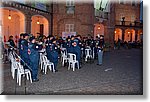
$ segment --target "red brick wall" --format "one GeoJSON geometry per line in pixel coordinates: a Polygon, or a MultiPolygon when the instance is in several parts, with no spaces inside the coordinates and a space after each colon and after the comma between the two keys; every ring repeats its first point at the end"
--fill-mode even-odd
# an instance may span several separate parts
{"type": "Polygon", "coordinates": [[[54,18],[53,22],[54,24],[53,33],[54,31],[53,35],[57,35],[61,36],[62,32],[66,31],[65,30],[65,24],[74,24],[75,26],[75,33],[76,31],[78,35],[79,34],[83,36],[87,36],[85,35],[90,34],[92,35],[91,31],[93,31],[94,13],[94,8],[92,4],[84,3],[80,4],[75,4],[75,13],[73,14],[68,14],[66,13],[66,9],[65,4],[55,4],[54,7],[54,18]]]}

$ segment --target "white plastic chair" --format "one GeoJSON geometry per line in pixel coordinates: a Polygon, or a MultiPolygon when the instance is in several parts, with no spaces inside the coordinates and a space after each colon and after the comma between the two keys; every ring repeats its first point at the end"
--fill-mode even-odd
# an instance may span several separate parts
{"type": "Polygon", "coordinates": [[[73,67],[73,71],[75,71],[75,65],[76,63],[79,70],[79,63],[76,59],[76,55],[71,53],[68,53],[69,57],[68,61],[69,59],[69,63],[68,70],[70,70],[70,65],[72,69],[73,67]]]}
{"type": "Polygon", "coordinates": [[[40,61],[39,62],[41,70],[43,70],[43,64],[44,66],[43,58],[44,54],[40,53],[40,61]]]}
{"type": "Polygon", "coordinates": [[[93,50],[92,54],[93,60],[95,57],[95,50],[94,52],[95,48],[93,46],[93,50]]]}
{"type": "Polygon", "coordinates": [[[16,63],[17,65],[16,59],[12,53],[10,53],[9,56],[9,58],[11,62],[11,71],[13,79],[15,78],[15,73],[17,69],[16,63]]]}
{"type": "Polygon", "coordinates": [[[61,52],[61,56],[62,66],[64,66],[64,65],[68,60],[67,51],[65,47],[61,52]]]}
{"type": "Polygon", "coordinates": [[[85,55],[85,59],[86,63],[88,58],[93,58],[92,55],[92,50],[90,49],[85,49],[85,53],[86,57],[85,55]]]}
{"type": "Polygon", "coordinates": [[[32,84],[32,79],[30,70],[28,69],[24,69],[22,65],[21,65],[19,61],[17,64],[18,69],[17,74],[17,84],[18,82],[20,87],[21,85],[21,77],[22,75],[26,75],[27,79],[28,81],[30,77],[30,81],[32,84]]]}
{"type": "Polygon", "coordinates": [[[54,65],[54,63],[50,62],[47,58],[46,56],[42,56],[43,60],[44,65],[43,63],[44,66],[43,67],[43,72],[44,70],[46,75],[47,70],[47,66],[50,70],[51,72],[53,68],[53,72],[55,72],[54,65]]]}
{"type": "Polygon", "coordinates": [[[11,64],[11,71],[13,79],[15,78],[15,73],[17,70],[17,62],[15,61],[14,60],[11,64]]]}

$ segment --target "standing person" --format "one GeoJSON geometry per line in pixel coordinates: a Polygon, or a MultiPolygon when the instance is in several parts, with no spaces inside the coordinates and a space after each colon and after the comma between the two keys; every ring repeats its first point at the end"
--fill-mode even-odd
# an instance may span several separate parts
{"type": "MultiPolygon", "coordinates": [[[[24,37],[24,35],[22,34],[20,34],[20,38],[18,42],[19,55],[22,59],[22,54],[21,43],[24,37]]],[[[21,61],[22,66],[23,64],[23,62],[21,61]]]]}
{"type": "Polygon", "coordinates": [[[20,38],[18,42],[19,55],[21,56],[22,55],[21,44],[21,43],[23,39],[23,34],[20,34],[20,38]]]}
{"type": "Polygon", "coordinates": [[[97,48],[98,60],[98,64],[96,65],[102,65],[103,56],[103,52],[104,42],[104,38],[101,36],[98,42],[97,48]]]}
{"type": "Polygon", "coordinates": [[[38,50],[41,50],[42,48],[36,44],[36,41],[34,36],[29,39],[30,41],[28,48],[29,59],[30,61],[30,66],[32,70],[32,76],[33,82],[36,82],[40,80],[37,78],[38,74],[39,60],[40,57],[39,54],[38,50]]]}
{"type": "Polygon", "coordinates": [[[57,39],[53,39],[52,41],[52,45],[50,49],[52,58],[51,59],[50,61],[54,63],[54,66],[55,72],[58,72],[57,68],[58,60],[58,46],[56,40],[57,39]]]}
{"type": "Polygon", "coordinates": [[[99,53],[96,51],[98,51],[98,47],[100,44],[100,39],[97,35],[96,37],[95,44],[95,58],[99,57],[98,56],[97,54],[99,53]]]}
{"type": "MultiPolygon", "coordinates": [[[[21,42],[21,46],[20,44],[21,50],[20,48],[21,53],[21,57],[24,62],[29,65],[29,61],[28,48],[28,42],[29,36],[26,32],[24,35],[23,33],[23,40],[21,42]]],[[[23,65],[25,69],[29,69],[28,68],[23,62],[22,65],[23,65]]]]}
{"type": "Polygon", "coordinates": [[[95,54],[94,56],[95,52],[95,41],[93,37],[91,37],[91,42],[90,47],[92,51],[92,56],[94,60],[95,54]]]}
{"type": "Polygon", "coordinates": [[[48,38],[48,40],[46,42],[46,52],[48,60],[50,60],[51,62],[52,58],[52,54],[50,48],[51,50],[52,42],[53,38],[54,40],[53,36],[50,35],[48,38]]]}
{"type": "Polygon", "coordinates": [[[121,40],[119,38],[117,43],[118,47],[118,51],[120,48],[121,40]]]}
{"type": "Polygon", "coordinates": [[[10,36],[8,41],[12,47],[15,47],[15,42],[14,44],[13,36],[10,36]]]}

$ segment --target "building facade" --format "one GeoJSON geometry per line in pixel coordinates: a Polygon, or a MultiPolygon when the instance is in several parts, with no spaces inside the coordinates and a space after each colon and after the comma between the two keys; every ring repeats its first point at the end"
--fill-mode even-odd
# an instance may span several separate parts
{"type": "Polygon", "coordinates": [[[78,3],[73,0],[67,0],[66,2],[62,3],[54,3],[53,8],[53,34],[58,36],[62,36],[75,35],[79,34],[83,36],[92,35],[93,31],[94,19],[94,5],[90,3],[78,3]]]}
{"type": "Polygon", "coordinates": [[[23,0],[20,2],[19,2],[16,0],[12,1],[8,0],[3,0],[2,3],[0,10],[1,12],[2,17],[0,18],[1,34],[4,38],[4,41],[7,41],[9,37],[9,36],[13,35],[16,43],[17,43],[19,35],[22,33],[29,33],[35,35],[33,36],[38,36],[38,34],[43,34],[47,36],[51,33],[52,29],[51,31],[51,4],[45,4],[41,2],[25,2],[25,0],[23,0]]]}
{"type": "Polygon", "coordinates": [[[127,2],[123,1],[121,1],[119,0],[115,5],[115,39],[113,39],[117,41],[119,39],[123,41],[129,42],[140,41],[142,40],[143,32],[143,25],[141,20],[140,19],[141,16],[140,11],[140,1],[132,0],[127,2]]]}
{"type": "Polygon", "coordinates": [[[34,0],[31,2],[26,2],[26,0],[22,0],[21,2],[18,2],[18,0],[13,0],[11,3],[10,0],[3,0],[2,2],[2,6],[0,9],[2,13],[2,18],[1,16],[0,22],[2,37],[3,35],[5,40],[7,40],[10,35],[12,35],[17,39],[20,33],[25,32],[30,33],[36,36],[39,34],[42,34],[46,36],[51,35],[53,35],[59,37],[65,37],[73,35],[80,35],[84,37],[91,36],[95,38],[96,38],[96,36],[104,35],[105,42],[110,44],[112,47],[114,43],[114,39],[116,42],[119,39],[123,41],[131,42],[135,41],[139,41],[142,39],[143,33],[143,26],[140,20],[141,15],[140,15],[140,0],[139,1],[139,2],[134,0],[129,1],[123,0],[115,0],[117,1],[113,2],[110,0],[105,0],[105,2],[102,0],[94,0],[91,2],[80,2],[80,3],[75,0],[65,0],[65,1],[61,3],[56,0],[52,3],[50,2],[36,2],[32,2],[36,0],[34,0]],[[99,6],[97,7],[94,6],[99,6]]]}

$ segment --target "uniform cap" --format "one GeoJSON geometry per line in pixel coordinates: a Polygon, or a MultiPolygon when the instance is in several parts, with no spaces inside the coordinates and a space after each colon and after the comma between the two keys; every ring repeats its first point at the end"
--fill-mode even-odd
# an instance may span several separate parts
{"type": "Polygon", "coordinates": [[[24,36],[23,37],[29,36],[30,35],[26,33],[22,35],[24,36]]]}
{"type": "Polygon", "coordinates": [[[33,36],[29,38],[29,40],[30,42],[36,38],[33,36]]]}

